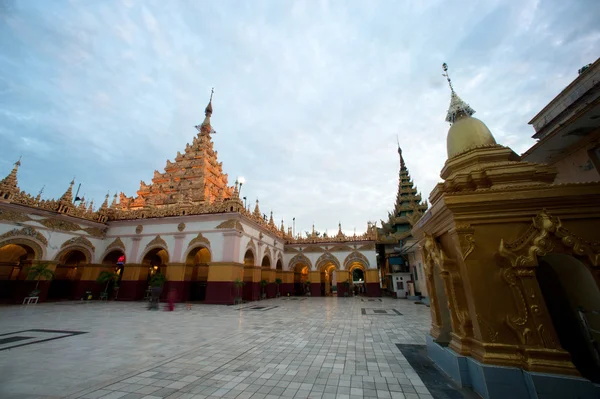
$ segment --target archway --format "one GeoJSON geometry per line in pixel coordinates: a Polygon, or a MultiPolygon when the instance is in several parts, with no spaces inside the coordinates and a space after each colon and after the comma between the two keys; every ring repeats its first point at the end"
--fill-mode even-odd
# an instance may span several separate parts
{"type": "Polygon", "coordinates": [[[86,253],[86,249],[74,247],[66,250],[57,256],[57,265],[55,271],[55,275],[50,284],[47,298],[50,300],[57,300],[74,299],[77,283],[81,278],[82,273],[80,266],[89,262],[89,257],[86,253]]]}
{"type": "Polygon", "coordinates": [[[337,268],[335,264],[331,262],[323,264],[320,268],[321,291],[323,296],[335,296],[337,293],[336,274],[337,268]]]}
{"type": "Polygon", "coordinates": [[[273,282],[274,278],[272,278],[271,273],[272,273],[271,268],[271,260],[269,256],[265,255],[262,260],[261,265],[261,297],[265,298],[270,298],[275,296],[275,292],[273,282]],[[266,287],[262,287],[262,283],[265,280],[267,283],[266,287]]]}
{"type": "Polygon", "coordinates": [[[250,301],[259,300],[259,283],[255,281],[254,274],[255,272],[259,272],[255,266],[255,256],[254,251],[249,247],[244,254],[244,277],[243,296],[243,300],[250,301]]]}
{"type": "Polygon", "coordinates": [[[600,335],[589,330],[600,331],[600,316],[590,311],[600,312],[600,291],[592,275],[585,265],[577,259],[569,255],[556,253],[552,253],[540,258],[539,266],[536,270],[536,277],[548,311],[562,348],[569,352],[573,363],[583,377],[587,378],[596,383],[600,383],[600,349],[597,345],[600,335]],[[592,338],[597,342],[595,347],[592,338]]]}
{"type": "Polygon", "coordinates": [[[36,252],[33,247],[22,243],[8,243],[4,244],[0,244],[0,300],[8,300],[15,295],[17,280],[22,280],[26,279],[27,268],[36,257],[36,252]]]}
{"type": "Polygon", "coordinates": [[[349,295],[354,295],[356,296],[366,294],[368,289],[366,283],[366,268],[364,264],[358,261],[354,261],[348,265],[349,295]]]}
{"type": "Polygon", "coordinates": [[[206,247],[202,246],[198,246],[189,251],[186,257],[186,274],[185,278],[189,285],[189,301],[204,301],[206,297],[206,293],[209,265],[211,261],[211,251],[206,247]]]}
{"type": "Polygon", "coordinates": [[[294,267],[294,294],[298,296],[302,295],[306,295],[306,294],[310,288],[307,286],[306,281],[308,280],[308,276],[310,268],[307,264],[301,263],[297,263],[294,267]]]}

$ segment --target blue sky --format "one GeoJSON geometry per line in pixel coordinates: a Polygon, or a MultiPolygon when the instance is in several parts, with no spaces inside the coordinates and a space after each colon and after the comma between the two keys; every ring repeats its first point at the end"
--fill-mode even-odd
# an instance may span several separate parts
{"type": "Polygon", "coordinates": [[[263,212],[273,211],[277,221],[284,217],[287,226],[295,216],[297,231],[308,230],[314,221],[318,230],[336,230],[339,220],[347,233],[364,231],[368,220],[385,219],[395,200],[399,165],[395,142],[398,135],[410,173],[425,199],[437,181],[446,156],[445,138],[449,126],[444,119],[450,96],[440,65],[447,61],[457,93],[478,112],[474,115],[486,123],[499,142],[521,153],[532,145],[533,128],[526,122],[577,76],[578,68],[597,59],[600,46],[600,2],[595,0],[553,1],[388,1],[234,1],[0,0],[0,174],[6,175],[21,154],[20,187],[35,195],[45,183],[44,198],[61,196],[74,175],[83,195],[99,204],[108,190],[134,195],[141,180],[150,183],[154,170],[160,170],[197,134],[193,126],[201,122],[211,87],[215,87],[213,123],[215,148],[232,185],[238,175],[247,178],[242,193],[253,202],[258,196],[263,212]]]}

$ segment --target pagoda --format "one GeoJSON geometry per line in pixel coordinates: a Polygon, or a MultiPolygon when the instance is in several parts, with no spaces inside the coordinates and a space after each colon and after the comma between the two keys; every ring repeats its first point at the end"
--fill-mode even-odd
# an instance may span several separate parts
{"type": "Polygon", "coordinates": [[[127,198],[124,193],[120,194],[119,208],[123,210],[133,210],[148,207],[159,207],[177,204],[185,202],[191,205],[196,205],[206,203],[211,204],[216,201],[231,198],[235,189],[228,186],[228,176],[222,172],[222,163],[217,161],[217,151],[214,150],[211,135],[216,133],[212,127],[210,119],[213,111],[212,104],[213,91],[208,104],[205,109],[205,118],[201,125],[195,126],[198,131],[191,144],[187,144],[183,154],[178,151],[174,161],[167,160],[163,173],[155,170],[151,185],[141,181],[140,187],[135,198],[127,198]]]}
{"type": "Polygon", "coordinates": [[[393,211],[388,213],[388,222],[381,221],[382,227],[378,229],[377,247],[383,287],[388,288],[387,278],[390,273],[397,272],[409,272],[408,254],[411,249],[409,241],[412,237],[411,232],[412,227],[420,218],[427,209],[427,204],[422,202],[421,195],[414,186],[402,155],[402,151],[398,143],[398,151],[400,162],[398,189],[393,211]]]}

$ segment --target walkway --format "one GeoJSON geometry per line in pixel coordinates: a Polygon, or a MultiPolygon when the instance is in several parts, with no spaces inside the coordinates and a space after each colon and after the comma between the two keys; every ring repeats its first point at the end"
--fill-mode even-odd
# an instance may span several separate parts
{"type": "Polygon", "coordinates": [[[430,324],[429,308],[405,300],[358,298],[275,298],[274,299],[236,306],[194,305],[190,311],[180,304],[175,312],[147,311],[142,303],[111,302],[82,303],[78,302],[0,307],[0,398],[9,398],[177,398],[181,399],[222,397],[227,398],[389,398],[428,399],[433,398],[395,344],[423,344],[430,324]]]}

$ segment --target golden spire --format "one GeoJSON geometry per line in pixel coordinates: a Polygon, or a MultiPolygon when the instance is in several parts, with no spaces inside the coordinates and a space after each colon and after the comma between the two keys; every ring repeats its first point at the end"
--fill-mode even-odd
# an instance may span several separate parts
{"type": "Polygon", "coordinates": [[[85,196],[82,196],[79,206],[77,208],[84,211],[86,210],[86,207],[85,196]]]}
{"type": "Polygon", "coordinates": [[[88,208],[88,212],[93,212],[94,210],[94,202],[93,199],[90,203],[88,208]]]}
{"type": "Polygon", "coordinates": [[[105,197],[105,199],[102,204],[100,209],[107,209],[108,207],[108,202],[109,194],[108,191],[105,197]]]}
{"type": "Polygon", "coordinates": [[[66,202],[72,203],[73,202],[72,191],[73,185],[75,184],[74,177],[73,179],[70,183],[69,187],[66,191],[61,197],[60,200],[66,202]]]}
{"type": "Polygon", "coordinates": [[[401,171],[406,169],[406,166],[402,155],[402,151],[400,146],[398,136],[397,138],[397,144],[398,152],[400,159],[400,169],[401,171]]]}
{"type": "Polygon", "coordinates": [[[18,161],[16,161],[12,170],[4,179],[0,181],[0,193],[2,197],[11,196],[19,192],[18,186],[17,175],[18,169],[21,164],[21,156],[18,161]]]}
{"type": "Polygon", "coordinates": [[[213,110],[212,105],[212,100],[214,92],[214,88],[212,88],[210,97],[209,102],[205,109],[205,118],[202,124],[200,125],[195,126],[199,133],[205,135],[212,133],[214,133],[214,131],[212,130],[210,118],[211,118],[213,110]]]}
{"type": "Polygon", "coordinates": [[[116,209],[118,207],[117,204],[117,194],[115,191],[115,194],[114,194],[112,202],[110,206],[111,209],[116,209]]]}
{"type": "Polygon", "coordinates": [[[36,200],[38,203],[41,199],[41,196],[44,190],[45,186],[44,184],[43,186],[38,193],[38,195],[36,196],[36,200]]]}
{"type": "Polygon", "coordinates": [[[270,213],[270,218],[268,223],[269,225],[270,226],[276,229],[276,226],[274,222],[273,216],[273,212],[271,210],[270,213]]]}
{"type": "Polygon", "coordinates": [[[282,219],[281,221],[280,232],[285,235],[284,220],[282,219]]]}
{"type": "Polygon", "coordinates": [[[256,203],[255,208],[253,214],[255,216],[259,218],[263,217],[262,216],[261,212],[259,208],[259,201],[260,200],[256,199],[256,203]]]}

